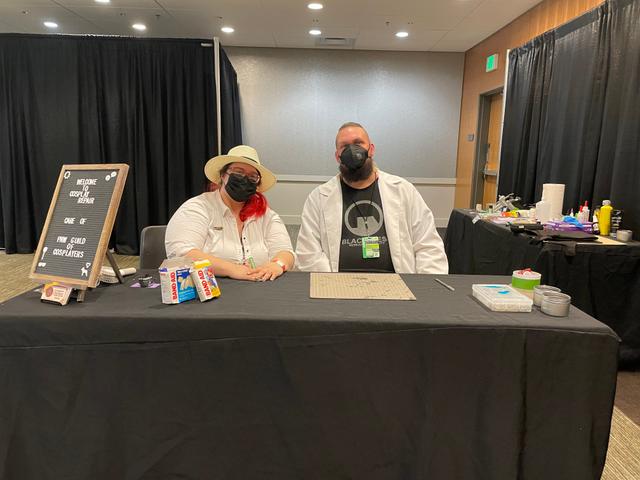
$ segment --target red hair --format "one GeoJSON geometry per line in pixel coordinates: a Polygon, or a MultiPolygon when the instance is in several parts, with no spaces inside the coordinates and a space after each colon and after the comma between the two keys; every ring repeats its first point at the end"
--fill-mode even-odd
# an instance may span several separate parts
{"type": "Polygon", "coordinates": [[[245,203],[243,207],[240,212],[240,220],[243,222],[249,218],[254,217],[258,218],[264,215],[268,207],[268,203],[266,198],[262,193],[257,192],[248,199],[245,203]]]}

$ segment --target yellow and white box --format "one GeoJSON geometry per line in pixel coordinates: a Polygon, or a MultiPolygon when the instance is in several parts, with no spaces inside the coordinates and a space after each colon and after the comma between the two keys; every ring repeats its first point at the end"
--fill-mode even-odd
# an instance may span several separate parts
{"type": "Polygon", "coordinates": [[[196,288],[200,301],[203,302],[220,296],[221,292],[216,280],[211,264],[209,260],[203,260],[194,262],[191,271],[191,276],[196,288]]]}

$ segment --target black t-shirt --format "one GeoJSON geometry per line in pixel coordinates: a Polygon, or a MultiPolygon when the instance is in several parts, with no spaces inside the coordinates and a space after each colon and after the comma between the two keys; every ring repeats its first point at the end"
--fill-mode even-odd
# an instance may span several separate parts
{"type": "Polygon", "coordinates": [[[365,189],[354,189],[341,180],[343,204],[343,218],[339,262],[339,272],[395,272],[390,253],[389,244],[384,223],[383,209],[378,186],[378,180],[365,189]],[[362,247],[362,237],[378,237],[378,241],[380,254],[379,258],[363,258],[362,247]]]}

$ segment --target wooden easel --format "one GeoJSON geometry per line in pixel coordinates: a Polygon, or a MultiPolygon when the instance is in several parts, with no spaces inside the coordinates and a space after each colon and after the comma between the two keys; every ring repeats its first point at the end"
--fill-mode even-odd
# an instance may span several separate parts
{"type": "Polygon", "coordinates": [[[108,242],[110,237],[128,173],[129,166],[125,164],[83,164],[79,165],[63,165],[56,186],[31,269],[30,278],[46,282],[56,281],[77,290],[76,302],[83,302],[88,289],[97,287],[98,282],[105,256],[112,267],[120,284],[125,282],[115,259],[108,248],[108,242]],[[100,234],[98,242],[95,248],[95,256],[87,258],[86,271],[83,266],[83,275],[79,277],[70,277],[61,272],[51,271],[50,267],[43,271],[38,269],[42,266],[38,263],[47,251],[45,244],[51,245],[51,239],[47,242],[49,230],[55,210],[59,203],[59,197],[63,183],[68,176],[68,172],[77,172],[79,171],[93,172],[98,171],[102,175],[106,174],[108,179],[110,171],[114,182],[114,186],[103,222],[99,222],[94,226],[100,234]]]}
{"type": "MultiPolygon", "coordinates": [[[[108,260],[116,275],[120,284],[124,284],[124,279],[121,273],[114,256],[108,248],[106,254],[107,260],[108,260]]],[[[85,295],[89,287],[80,287],[75,289],[79,291],[78,292],[75,300],[79,303],[83,303],[85,295]]]]}

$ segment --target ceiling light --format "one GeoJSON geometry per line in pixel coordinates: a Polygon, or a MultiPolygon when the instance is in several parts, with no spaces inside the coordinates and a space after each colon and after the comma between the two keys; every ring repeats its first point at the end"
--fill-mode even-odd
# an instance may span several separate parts
{"type": "Polygon", "coordinates": [[[309,34],[317,36],[317,35],[321,35],[321,30],[317,29],[313,29],[309,31],[309,34]]]}
{"type": "Polygon", "coordinates": [[[323,9],[323,5],[320,3],[309,3],[308,6],[309,9],[314,10],[319,10],[323,9]]]}
{"type": "Polygon", "coordinates": [[[53,29],[58,28],[58,24],[52,21],[46,21],[42,23],[48,28],[52,28],[53,29]]]}
{"type": "Polygon", "coordinates": [[[132,28],[139,31],[144,31],[147,29],[146,25],[145,25],[141,23],[136,23],[132,25],[132,28]]]}
{"type": "Polygon", "coordinates": [[[221,28],[221,31],[225,33],[233,33],[235,31],[233,27],[227,26],[225,26],[221,28]]]}
{"type": "Polygon", "coordinates": [[[110,3],[110,0],[94,0],[98,3],[102,3],[105,4],[110,3]]]}
{"type": "Polygon", "coordinates": [[[395,36],[401,38],[405,38],[409,36],[409,33],[405,31],[400,31],[395,34],[395,36]]]}

